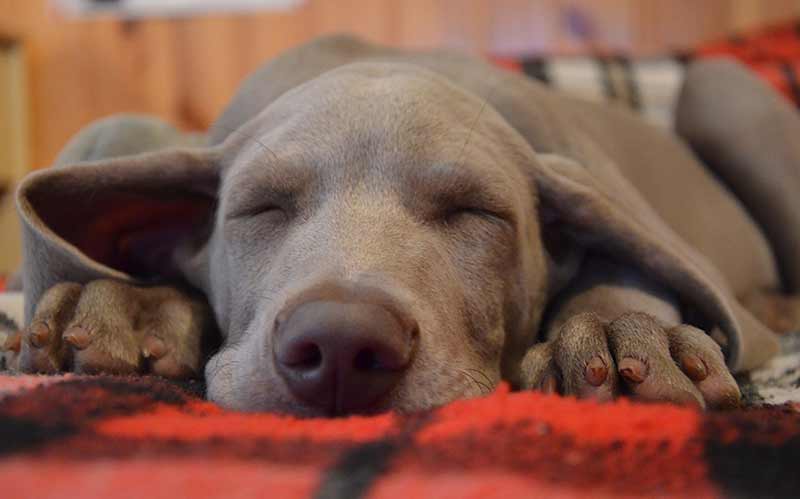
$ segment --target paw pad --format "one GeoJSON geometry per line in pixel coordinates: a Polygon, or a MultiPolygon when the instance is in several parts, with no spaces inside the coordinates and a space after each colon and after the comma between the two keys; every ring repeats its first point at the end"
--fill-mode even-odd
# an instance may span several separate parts
{"type": "Polygon", "coordinates": [[[167,348],[163,340],[154,336],[149,336],[144,339],[142,349],[142,353],[145,358],[152,358],[156,360],[163,358],[167,352],[167,348]]]}
{"type": "Polygon", "coordinates": [[[558,390],[557,381],[555,377],[551,375],[544,377],[541,386],[541,391],[546,394],[557,394],[558,390]]]}
{"type": "Polygon", "coordinates": [[[695,381],[703,381],[708,375],[708,371],[704,362],[696,355],[692,354],[688,354],[681,357],[681,366],[683,370],[689,377],[691,379],[695,381]]]}
{"type": "Polygon", "coordinates": [[[50,331],[49,327],[45,324],[40,322],[32,325],[30,329],[29,342],[33,347],[37,348],[41,348],[45,346],[50,340],[50,331]]]}
{"type": "Polygon", "coordinates": [[[75,326],[68,329],[63,335],[64,340],[78,350],[83,350],[87,348],[91,341],[88,333],[85,329],[75,326]]]}
{"type": "Polygon", "coordinates": [[[597,387],[603,384],[607,378],[608,374],[608,369],[605,363],[601,357],[595,355],[587,364],[585,376],[587,382],[593,386],[597,387]]]}
{"type": "Polygon", "coordinates": [[[631,383],[639,384],[643,382],[647,376],[647,366],[640,360],[629,357],[624,357],[619,363],[619,372],[621,376],[631,383]]]}

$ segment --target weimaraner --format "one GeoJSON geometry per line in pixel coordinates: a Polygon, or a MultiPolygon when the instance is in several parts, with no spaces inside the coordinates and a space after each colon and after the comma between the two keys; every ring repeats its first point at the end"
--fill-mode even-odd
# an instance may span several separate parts
{"type": "Polygon", "coordinates": [[[285,53],[249,77],[206,137],[189,137],[154,119],[127,117],[106,120],[82,132],[67,146],[56,167],[30,174],[18,188],[17,201],[24,231],[23,279],[28,327],[6,345],[8,359],[24,372],[150,373],[177,378],[205,374],[209,398],[229,408],[318,416],[419,410],[488,392],[504,379],[514,387],[609,400],[620,395],[713,408],[738,405],[741,395],[732,374],[758,367],[778,350],[774,329],[795,326],[800,228],[800,120],[791,107],[744,70],[730,62],[699,63],[691,69],[678,106],[677,135],[665,132],[618,108],[592,104],[562,96],[529,79],[459,53],[401,51],[339,36],[318,39],[285,53]]]}

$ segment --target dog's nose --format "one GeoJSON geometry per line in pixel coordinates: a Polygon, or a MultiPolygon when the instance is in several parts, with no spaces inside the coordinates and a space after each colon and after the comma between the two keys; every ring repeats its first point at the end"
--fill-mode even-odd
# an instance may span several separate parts
{"type": "Polygon", "coordinates": [[[414,331],[383,306],[373,304],[314,301],[299,305],[277,327],[274,353],[277,369],[294,395],[307,403],[333,413],[352,413],[367,410],[398,383],[410,363],[413,349],[414,331]]]}

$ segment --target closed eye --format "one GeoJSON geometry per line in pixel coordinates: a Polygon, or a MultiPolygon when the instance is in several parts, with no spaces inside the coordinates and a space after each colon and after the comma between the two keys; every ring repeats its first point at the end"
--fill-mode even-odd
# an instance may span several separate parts
{"type": "Polygon", "coordinates": [[[286,211],[281,206],[274,204],[268,204],[250,208],[237,208],[232,210],[225,216],[229,220],[251,218],[263,215],[286,215],[286,211]]]}
{"type": "Polygon", "coordinates": [[[442,217],[442,221],[448,224],[455,223],[464,217],[473,217],[496,223],[501,223],[506,225],[510,225],[510,222],[504,214],[488,209],[476,207],[465,206],[463,207],[457,207],[445,211],[442,217]]]}

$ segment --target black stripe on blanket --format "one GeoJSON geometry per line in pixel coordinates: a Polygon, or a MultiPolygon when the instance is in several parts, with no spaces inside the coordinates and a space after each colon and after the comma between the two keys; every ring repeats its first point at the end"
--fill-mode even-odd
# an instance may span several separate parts
{"type": "Polygon", "coordinates": [[[0,457],[36,447],[77,433],[77,427],[69,424],[57,425],[48,425],[32,420],[0,415],[0,457]]]}
{"type": "Polygon", "coordinates": [[[594,60],[600,70],[601,81],[605,96],[610,100],[617,100],[619,96],[612,75],[611,60],[604,57],[596,57],[594,60]]]}
{"type": "Polygon", "coordinates": [[[317,499],[345,499],[365,497],[378,479],[388,471],[392,461],[398,454],[412,445],[413,436],[423,428],[432,418],[432,413],[421,413],[411,416],[404,422],[401,432],[396,436],[362,444],[344,453],[327,471],[314,495],[317,499]]]}
{"type": "Polygon", "coordinates": [[[795,102],[800,103],[800,83],[798,82],[798,78],[794,68],[792,64],[788,62],[784,61],[780,65],[781,70],[787,82],[792,93],[792,96],[795,102]]]}
{"type": "Polygon", "coordinates": [[[639,86],[634,73],[631,61],[629,58],[620,56],[616,58],[616,62],[622,70],[626,89],[627,102],[630,107],[636,110],[642,110],[642,102],[639,89],[639,86]]]}
{"type": "Polygon", "coordinates": [[[16,323],[13,318],[9,317],[5,312],[0,311],[0,329],[13,333],[15,333],[21,329],[16,323]]]}
{"type": "Polygon", "coordinates": [[[22,391],[18,394],[5,396],[0,405],[0,456],[17,452],[75,434],[96,420],[114,416],[138,413],[157,403],[181,405],[191,398],[202,395],[202,384],[191,382],[178,384],[154,377],[103,377],[63,381],[22,391]],[[18,414],[26,414],[24,419],[18,414]]]}
{"type": "Polygon", "coordinates": [[[541,58],[534,58],[530,59],[526,59],[521,62],[521,67],[524,74],[528,76],[536,79],[544,83],[551,83],[551,79],[547,71],[547,63],[545,59],[541,58]]]}
{"type": "Polygon", "coordinates": [[[317,499],[340,499],[364,497],[374,483],[388,468],[391,460],[398,448],[398,442],[394,440],[382,440],[361,445],[345,453],[339,460],[327,473],[315,494],[317,499]]]}
{"type": "Polygon", "coordinates": [[[728,415],[721,413],[709,415],[706,420],[703,433],[707,438],[705,446],[705,456],[711,478],[725,491],[725,497],[796,498],[800,489],[800,477],[797,466],[800,461],[800,413],[788,407],[784,411],[785,417],[775,418],[775,409],[753,409],[728,415]]]}

